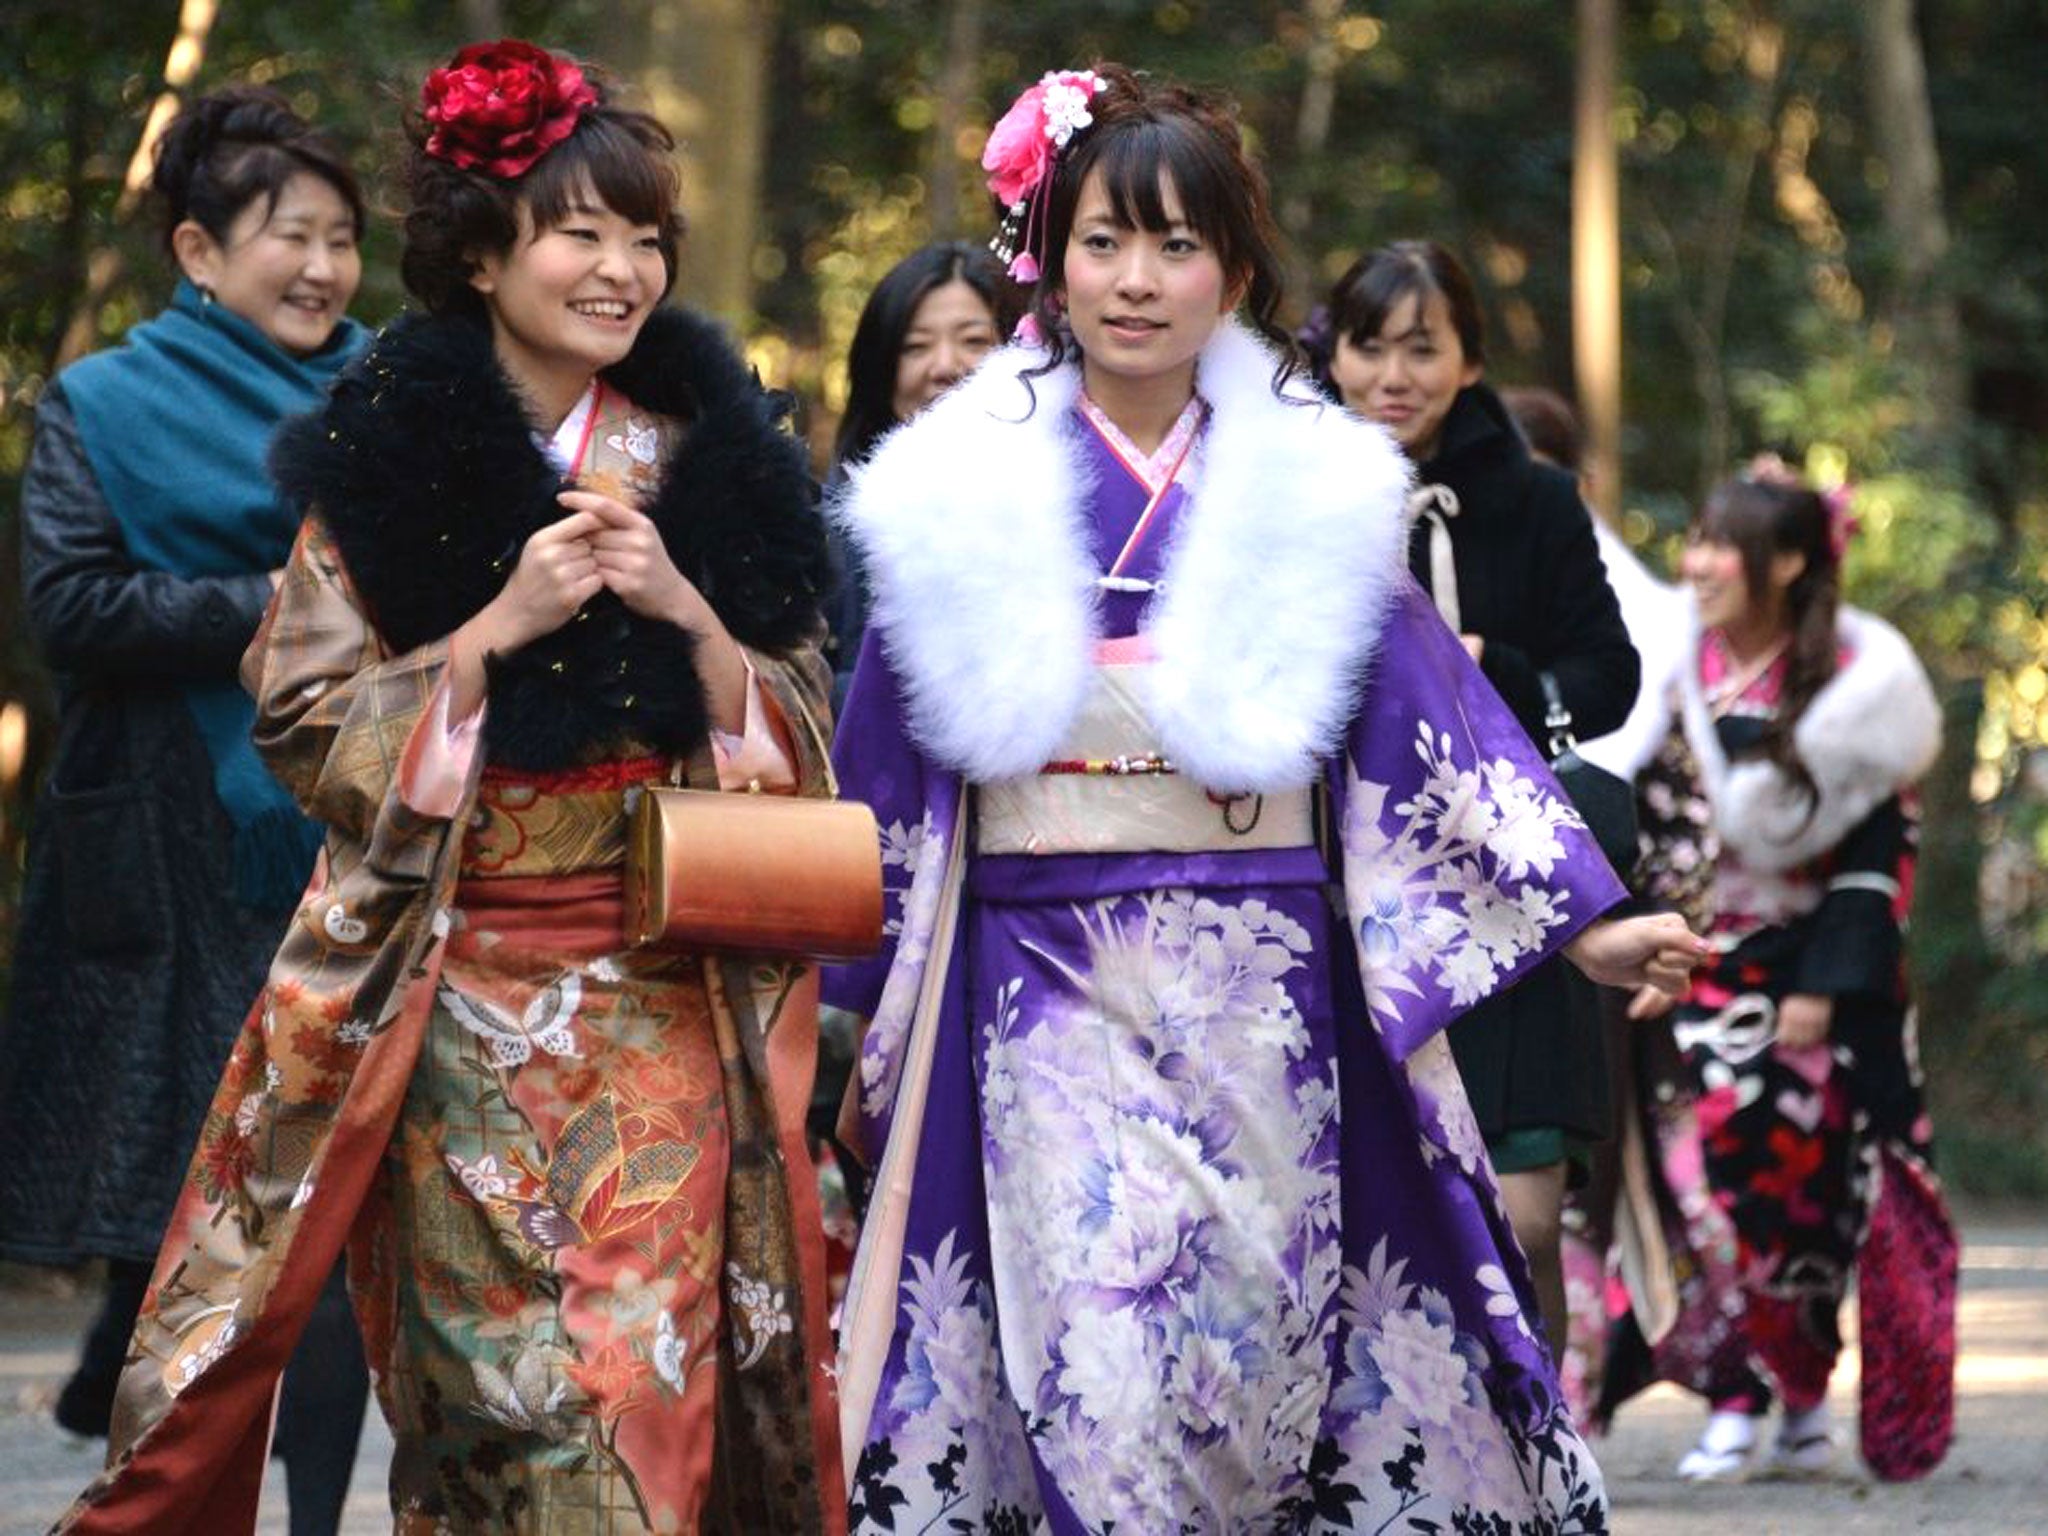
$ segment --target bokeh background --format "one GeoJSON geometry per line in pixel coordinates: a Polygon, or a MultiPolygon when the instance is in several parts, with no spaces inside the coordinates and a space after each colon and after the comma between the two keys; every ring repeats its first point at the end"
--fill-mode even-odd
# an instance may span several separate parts
{"type": "MultiPolygon", "coordinates": [[[[2016,1197],[2048,1194],[2048,235],[2048,6],[2033,0],[1120,0],[760,0],[101,0],[0,0],[0,993],[34,785],[53,745],[50,683],[21,632],[15,507],[39,389],[57,366],[159,308],[171,285],[131,188],[148,122],[172,95],[239,78],[271,83],[344,140],[387,208],[397,117],[425,69],[465,41],[517,33],[603,63],[682,136],[691,234],[679,294],[732,326],[765,377],[803,398],[810,441],[822,447],[844,396],[844,352],[867,289],[898,257],[932,236],[987,234],[995,219],[974,162],[991,119],[1043,70],[1104,57],[1222,87],[1237,97],[1271,178],[1290,253],[1296,320],[1360,249],[1425,234],[1465,254],[1489,306],[1493,381],[1611,389],[1574,363],[1573,156],[1610,150],[1618,195],[1619,433],[1598,497],[1651,566],[1666,573],[1690,505],[1709,482],[1759,449],[1775,448],[1823,481],[1851,480],[1862,529],[1849,555],[1849,596],[1902,624],[1937,677],[1949,721],[1947,749],[1931,781],[1912,954],[1945,1168],[1966,1192],[2016,1197]],[[1614,80],[1592,141],[1574,134],[1575,100],[1593,64],[1614,80]]],[[[358,317],[379,323],[402,306],[392,221],[372,229],[358,317]]]]}

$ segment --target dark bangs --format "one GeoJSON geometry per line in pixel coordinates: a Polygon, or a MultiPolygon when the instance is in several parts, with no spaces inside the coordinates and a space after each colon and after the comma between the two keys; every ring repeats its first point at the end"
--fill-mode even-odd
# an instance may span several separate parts
{"type": "Polygon", "coordinates": [[[570,136],[547,152],[516,184],[518,196],[525,201],[536,230],[557,226],[594,197],[612,212],[634,224],[657,229],[670,288],[674,284],[684,224],[678,208],[680,178],[673,161],[674,140],[652,115],[606,106],[585,113],[570,136]]]}
{"type": "Polygon", "coordinates": [[[1237,187],[1233,169],[1212,138],[1171,119],[1132,123],[1123,133],[1099,136],[1100,152],[1075,156],[1076,196],[1089,171],[1100,169],[1113,216],[1121,226],[1162,234],[1172,226],[1162,189],[1169,181],[1180,201],[1186,226],[1212,247],[1232,280],[1242,276],[1243,252],[1226,210],[1237,187]]]}
{"type": "Polygon", "coordinates": [[[1413,297],[1419,315],[1432,295],[1442,295],[1467,362],[1485,362],[1485,335],[1483,313],[1470,277],[1451,252],[1431,241],[1405,240],[1377,249],[1358,259],[1333,288],[1328,305],[1333,332],[1359,347],[1382,337],[1390,315],[1413,297]]]}

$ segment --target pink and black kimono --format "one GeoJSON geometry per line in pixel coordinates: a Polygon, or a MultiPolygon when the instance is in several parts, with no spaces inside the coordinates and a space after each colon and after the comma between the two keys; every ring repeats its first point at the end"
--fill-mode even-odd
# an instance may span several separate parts
{"type": "Polygon", "coordinates": [[[1903,637],[1875,616],[1846,608],[1838,619],[1839,669],[1799,717],[1794,742],[1814,784],[1811,796],[1771,762],[1744,753],[1779,709],[1784,660],[1742,686],[1717,633],[1705,634],[1677,689],[1677,719],[1699,774],[1715,844],[1709,935],[1717,953],[1671,1021],[1678,1058],[1662,1091],[1643,1093],[1645,1128],[1679,1273],[1677,1321],[1649,1347],[1624,1318],[1599,1417],[1659,1376],[1690,1387],[1718,1406],[1760,1414],[1775,1392],[1792,1412],[1820,1404],[1842,1346],[1837,1317],[1853,1272],[1859,1277],[1863,1457],[1881,1477],[1912,1478],[1932,1470],[1946,1451],[1952,1420],[1957,1241],[1933,1167],[1902,948],[1918,832],[1912,786],[1940,745],[1940,712],[1927,678],[1903,637]],[[1790,994],[1827,996],[1834,1005],[1829,1039],[1811,1048],[1790,1049],[1775,1038],[1778,1002],[1790,994]]]}
{"type": "Polygon", "coordinates": [[[1090,406],[1074,364],[1033,375],[1042,353],[1012,347],[882,445],[840,509],[873,578],[875,614],[835,747],[844,794],[871,802],[884,832],[890,940],[882,956],[826,979],[826,998],[870,1019],[854,1092],[877,1183],[842,1323],[840,1389],[853,1530],[1374,1530],[1393,1520],[1605,1530],[1605,1493],[1528,1321],[1535,1305],[1442,1031],[1459,1012],[1553,953],[1622,893],[1535,751],[1404,570],[1406,468],[1383,433],[1274,380],[1276,358],[1231,323],[1202,352],[1190,412],[1148,461],[1090,406]]]}

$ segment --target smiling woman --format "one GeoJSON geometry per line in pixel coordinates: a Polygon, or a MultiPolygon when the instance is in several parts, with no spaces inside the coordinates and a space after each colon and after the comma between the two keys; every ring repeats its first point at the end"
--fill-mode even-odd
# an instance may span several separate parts
{"type": "MultiPolygon", "coordinates": [[[[108,1293],[56,1415],[72,1433],[107,1434],[116,1380],[156,1250],[227,1048],[314,859],[318,835],[249,745],[253,707],[234,677],[299,525],[267,475],[264,456],[281,421],[310,407],[368,337],[344,317],[360,276],[361,195],[345,158],[272,92],[232,86],[192,101],[159,139],[151,184],[164,250],[182,276],[168,309],[57,376],[42,397],[21,503],[24,589],[32,632],[65,685],[57,759],[36,813],[0,1081],[0,1258],[70,1265],[104,1259],[108,1293]]],[[[304,1357],[288,1376],[278,1439],[292,1476],[295,1519],[314,1529],[339,1514],[367,1385],[352,1324],[338,1297],[309,1327],[304,1357]]]]}
{"type": "Polygon", "coordinates": [[[588,1514],[609,1530],[838,1530],[844,1516],[825,1379],[822,1235],[803,1137],[815,1032],[816,970],[772,957],[627,948],[621,916],[628,797],[676,774],[701,787],[828,795],[822,667],[814,644],[825,540],[784,410],[708,322],[664,308],[681,231],[670,135],[569,59],[512,40],[469,48],[428,78],[412,129],[404,278],[425,309],[391,324],[317,412],[288,427],[273,459],[285,494],[307,517],[269,621],[245,659],[260,748],[329,841],[220,1083],[122,1383],[124,1460],[74,1508],[75,1529],[215,1530],[254,1521],[216,1490],[254,1488],[276,1353],[311,1301],[305,1283],[354,1235],[349,1275],[396,1445],[390,1491],[398,1530],[550,1528],[588,1514]]]}

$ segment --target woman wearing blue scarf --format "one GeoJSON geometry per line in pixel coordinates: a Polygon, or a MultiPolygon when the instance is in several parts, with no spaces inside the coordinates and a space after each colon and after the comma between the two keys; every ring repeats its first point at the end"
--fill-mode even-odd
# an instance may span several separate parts
{"type": "MultiPolygon", "coordinates": [[[[362,195],[346,163],[272,92],[233,87],[192,102],[163,134],[151,187],[164,212],[164,244],[182,275],[169,309],[61,374],[44,393],[22,500],[24,590],[30,624],[60,683],[61,740],[36,816],[0,1070],[0,1258],[51,1265],[106,1259],[109,1293],[56,1415],[74,1433],[104,1435],[115,1381],[153,1260],[222,1064],[313,861],[320,837],[256,757],[249,738],[254,709],[236,674],[297,533],[298,518],[273,490],[264,459],[277,424],[320,403],[329,382],[368,338],[344,313],[361,276],[362,195]]],[[[350,1333],[324,1345],[318,1376],[337,1399],[314,1414],[344,1454],[324,1475],[295,1458],[291,1385],[279,1442],[296,1483],[294,1532],[333,1527],[355,1441],[343,1415],[363,1411],[361,1351],[350,1333]]]]}

